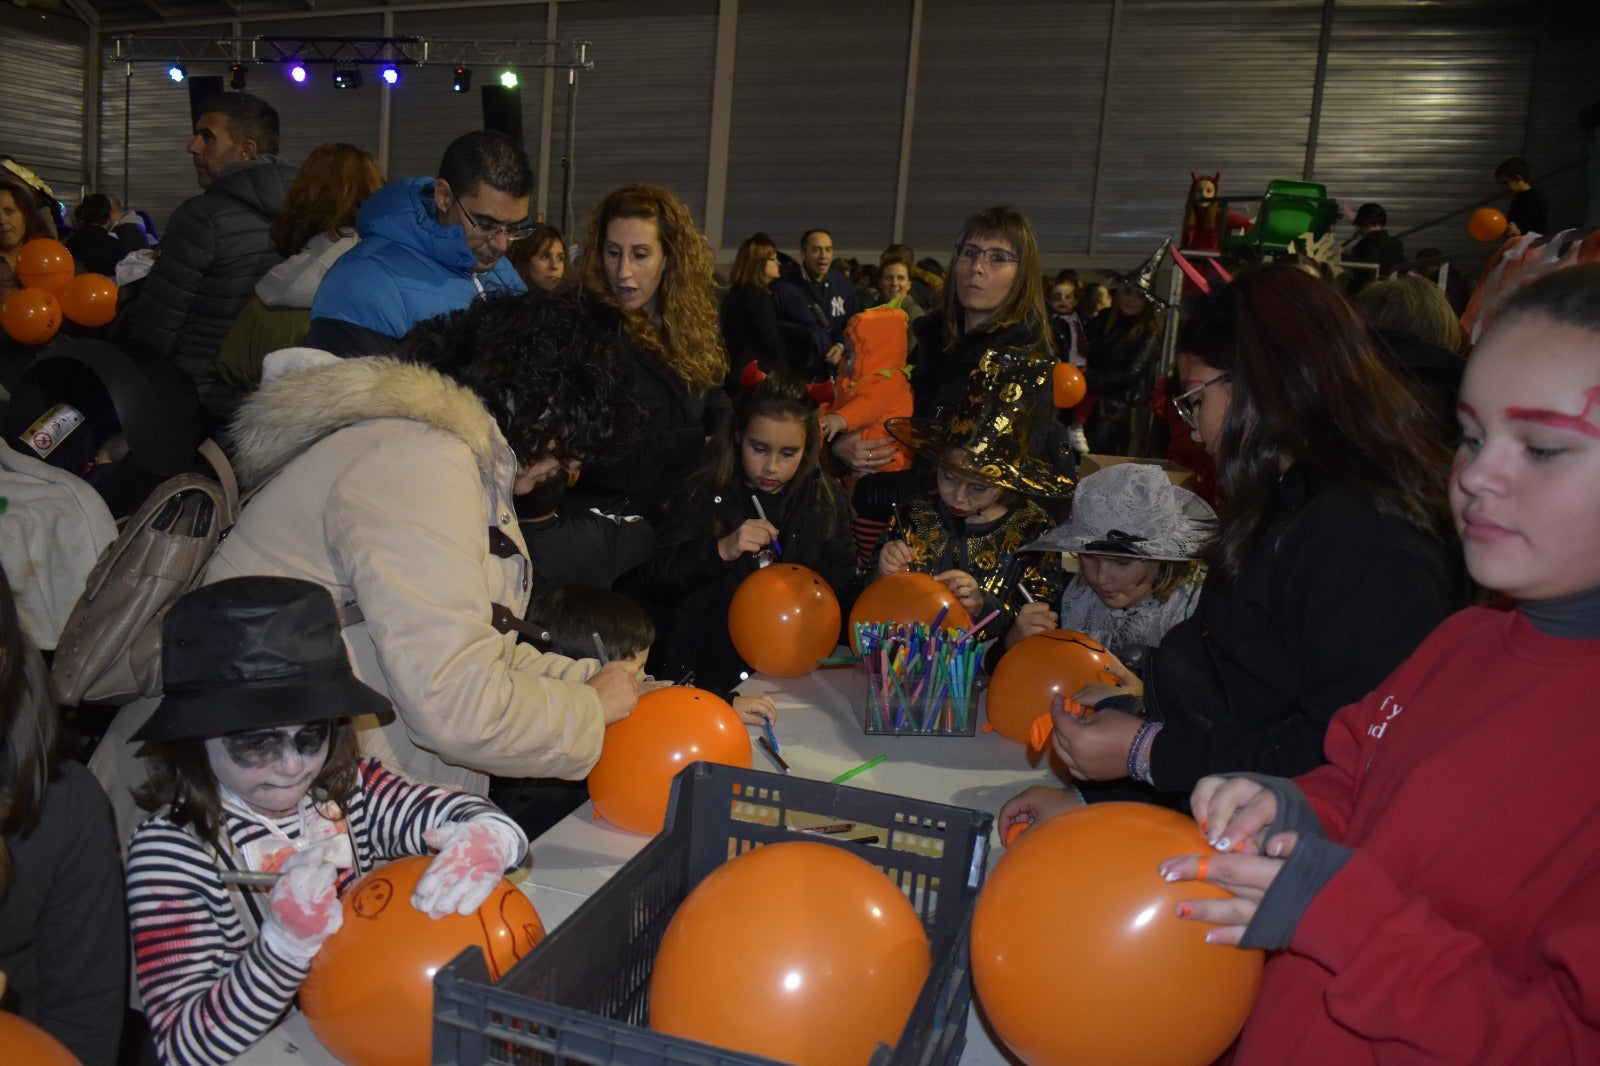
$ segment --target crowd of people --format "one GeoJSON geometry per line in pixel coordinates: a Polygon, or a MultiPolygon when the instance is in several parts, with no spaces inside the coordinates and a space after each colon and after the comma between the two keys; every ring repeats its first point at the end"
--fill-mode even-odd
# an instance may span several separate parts
{"type": "MultiPolygon", "coordinates": [[[[476,130],[449,144],[434,175],[386,181],[368,152],[322,144],[297,167],[279,157],[278,114],[244,92],[203,102],[189,149],[201,191],[174,211],[153,254],[152,229],[102,193],[84,199],[69,245],[83,270],[113,271],[136,253],[149,269],[110,328],[28,353],[9,389],[2,482],[29,534],[0,554],[0,959],[12,1007],[93,1064],[123,1061],[140,1039],[161,1062],[229,1062],[278,1022],[340,918],[337,891],[388,858],[434,854],[411,904],[431,914],[473,911],[538,834],[576,807],[607,732],[651,686],[689,681],[725,696],[749,723],[771,723],[777,703],[737,691],[750,672],[727,632],[727,606],[743,578],[779,559],[813,568],[848,608],[866,583],[910,569],[941,581],[974,620],[988,670],[1031,634],[1071,627],[1106,646],[1114,678],[1057,700],[1048,747],[1061,784],[1027,789],[997,812],[1004,833],[1108,799],[1186,810],[1222,855],[1171,857],[1162,874],[1223,885],[1227,898],[1182,905],[1214,942],[1274,949],[1236,1061],[1593,1060],[1600,959],[1589,955],[1588,764],[1600,737],[1582,712],[1600,657],[1600,266],[1555,269],[1509,298],[1471,352],[1441,287],[1407,268],[1348,289],[1318,262],[1250,264],[1169,306],[1153,284],[1161,253],[1133,271],[1046,275],[1032,223],[1006,205],[976,210],[955,233],[946,263],[891,244],[876,263],[841,262],[831,230],[807,229],[789,257],[767,233],[743,240],[725,282],[689,208],[668,188],[633,183],[603,196],[574,240],[531,216],[534,171],[510,137],[476,130]],[[50,692],[46,661],[93,557],[160,478],[193,467],[206,436],[223,448],[248,501],[201,578],[160,621],[161,692],[123,705],[83,744],[50,692]],[[1085,396],[1058,407],[1054,382],[1064,366],[1082,375],[1085,396]],[[1547,797],[1505,837],[1507,799],[1547,797]],[[121,1025],[130,961],[143,1022],[121,1025]],[[1148,460],[1180,457],[1203,467],[1189,483],[1148,460]],[[269,889],[240,887],[230,869],[279,874],[269,889]],[[1176,365],[1162,365],[1166,316],[1176,315],[1176,365]]],[[[21,243],[46,232],[26,185],[0,172],[0,297],[21,243]]],[[[1357,216],[1368,250],[1385,256],[1382,208],[1357,216]]],[[[1531,226],[1525,169],[1506,178],[1531,226]]]]}

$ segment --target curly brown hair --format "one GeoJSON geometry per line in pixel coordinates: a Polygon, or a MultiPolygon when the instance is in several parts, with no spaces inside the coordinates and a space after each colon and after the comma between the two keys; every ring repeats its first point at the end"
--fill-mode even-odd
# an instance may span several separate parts
{"type": "Polygon", "coordinates": [[[297,254],[319,232],[336,239],[342,230],[353,230],[359,205],[384,183],[376,158],[361,149],[342,143],[326,143],[314,148],[301,166],[269,228],[269,236],[280,254],[286,257],[297,254]]]}
{"type": "Polygon", "coordinates": [[[578,274],[581,287],[594,301],[617,312],[628,337],[657,356],[692,392],[705,392],[721,386],[729,368],[719,329],[713,278],[714,258],[709,243],[693,222],[689,209],[668,189],[648,184],[638,184],[615,189],[596,205],[589,217],[578,274]],[[656,300],[660,323],[653,321],[647,314],[622,308],[612,291],[603,264],[603,245],[610,222],[623,218],[655,221],[665,263],[656,300]]]}

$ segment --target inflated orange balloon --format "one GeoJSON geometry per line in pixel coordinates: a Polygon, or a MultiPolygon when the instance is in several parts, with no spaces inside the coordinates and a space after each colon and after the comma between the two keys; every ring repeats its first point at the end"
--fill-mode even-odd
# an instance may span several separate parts
{"type": "Polygon", "coordinates": [[[497,980],[544,937],[545,930],[534,906],[517,887],[504,879],[475,914],[430,918],[410,903],[414,887],[430,863],[431,855],[400,859],[374,870],[353,884],[343,897],[343,925],[319,950],[300,992],[301,1007],[314,1034],[328,1050],[348,1066],[424,1066],[431,1061],[433,1017],[433,979],[437,970],[470,945],[482,946],[491,977],[497,980]]]}
{"type": "Polygon", "coordinates": [[[63,243],[50,238],[37,238],[23,244],[18,251],[16,270],[17,279],[25,286],[54,293],[59,291],[73,278],[75,271],[74,258],[63,243]]]}
{"type": "Polygon", "coordinates": [[[8,335],[21,343],[33,345],[45,343],[56,334],[62,322],[60,307],[55,295],[45,290],[34,288],[22,288],[12,292],[0,306],[0,325],[8,335]]]}
{"type": "Polygon", "coordinates": [[[1176,907],[1182,900],[1226,898],[1226,890],[1202,881],[1164,882],[1157,870],[1162,859],[1212,851],[1192,820],[1173,811],[1138,803],[1104,803],[1065,813],[1030,827],[1000,858],[976,901],[970,955],[975,991],[983,1011],[1004,1043],[1028,1066],[1204,1066],[1215,1061],[1235,1038],[1255,1000],[1264,954],[1204,942],[1209,924],[1177,918],[1176,907]],[[1082,977],[1063,985],[1067,971],[1082,977]]]}
{"type": "Polygon", "coordinates": [[[794,564],[775,563],[754,571],[740,583],[731,601],[728,616],[729,633],[737,653],[757,672],[776,678],[791,678],[805,675],[815,669],[817,659],[828,656],[837,645],[841,620],[840,604],[828,582],[811,569],[794,564]]]}
{"type": "Polygon", "coordinates": [[[99,274],[87,273],[72,278],[57,294],[62,313],[70,321],[86,327],[97,327],[107,325],[115,318],[117,311],[118,287],[111,279],[99,274]]]}
{"type": "Polygon", "coordinates": [[[632,714],[606,728],[601,756],[588,777],[588,789],[597,814],[616,827],[638,834],[655,835],[664,827],[672,777],[694,760],[748,768],[752,765],[750,739],[742,721],[727,702],[711,692],[692,687],[674,686],[640,695],[632,714]]]}
{"type": "Polygon", "coordinates": [[[1096,640],[1078,631],[1057,629],[1033,634],[1006,651],[996,667],[987,694],[986,731],[992,731],[1018,743],[1028,744],[1034,721],[1049,714],[1054,696],[1059,693],[1070,698],[1076,691],[1091,683],[1117,684],[1117,679],[1109,670],[1110,655],[1096,640]]]}
{"type": "MultiPolygon", "coordinates": [[[[855,624],[861,622],[921,622],[932,625],[943,608],[949,608],[941,625],[964,630],[972,626],[971,616],[948,588],[928,574],[910,571],[903,571],[873,580],[856,600],[850,615],[852,647],[855,641],[854,632],[855,624]]],[[[861,648],[854,647],[858,655],[861,648]]]]}
{"type": "Polygon", "coordinates": [[[1086,379],[1078,368],[1066,362],[1059,362],[1053,370],[1053,403],[1056,408],[1063,409],[1074,407],[1083,400],[1087,393],[1086,379]]]}
{"type": "Polygon", "coordinates": [[[80,1066],[80,1060],[64,1045],[48,1032],[13,1013],[0,1011],[0,1048],[4,1048],[6,1061],[37,1066],[80,1066]]]}
{"type": "Polygon", "coordinates": [[[1478,241],[1487,242],[1497,240],[1507,232],[1508,220],[1501,212],[1491,207],[1482,207],[1473,212],[1469,219],[1468,226],[1469,234],[1478,241]]]}
{"type": "Polygon", "coordinates": [[[931,969],[931,952],[924,927],[903,892],[868,860],[830,844],[800,841],[763,846],[736,857],[710,873],[683,901],[664,933],[650,979],[650,1027],[663,1032],[804,1066],[865,1064],[878,1044],[896,1045],[931,969]]]}

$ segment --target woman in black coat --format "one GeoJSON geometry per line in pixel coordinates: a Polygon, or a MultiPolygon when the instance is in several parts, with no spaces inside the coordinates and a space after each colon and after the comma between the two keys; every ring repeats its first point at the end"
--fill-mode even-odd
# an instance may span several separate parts
{"type": "Polygon", "coordinates": [[[741,243],[730,276],[730,286],[722,299],[719,311],[719,323],[730,366],[725,386],[730,395],[737,395],[747,365],[754,361],[764,373],[769,373],[785,360],[786,352],[769,286],[779,275],[779,257],[776,245],[766,233],[757,233],[741,243]]]}

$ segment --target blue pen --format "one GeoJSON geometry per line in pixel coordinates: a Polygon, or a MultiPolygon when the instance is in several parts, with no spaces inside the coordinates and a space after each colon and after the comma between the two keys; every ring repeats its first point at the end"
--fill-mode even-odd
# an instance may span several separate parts
{"type": "MultiPolygon", "coordinates": [[[[758,496],[753,494],[751,498],[759,518],[763,521],[770,521],[766,513],[758,496]]],[[[772,547],[777,555],[781,556],[783,552],[781,545],[777,536],[775,535],[771,542],[772,547]]]]}
{"type": "Polygon", "coordinates": [[[764,736],[772,748],[775,754],[780,753],[781,749],[773,728],[771,717],[767,715],[762,714],[763,722],[762,728],[764,736]]]}

